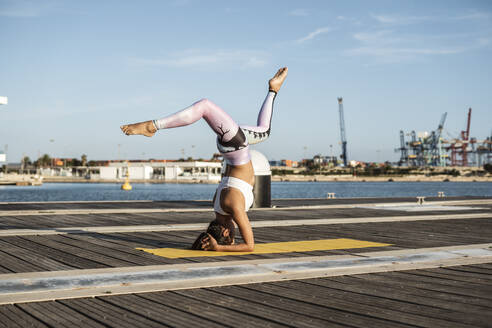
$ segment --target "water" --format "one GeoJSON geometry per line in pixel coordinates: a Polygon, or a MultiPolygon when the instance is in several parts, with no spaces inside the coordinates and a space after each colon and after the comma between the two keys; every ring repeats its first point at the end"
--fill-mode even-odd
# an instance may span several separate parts
{"type": "MultiPolygon", "coordinates": [[[[217,185],[213,184],[133,184],[133,191],[122,191],[119,184],[73,183],[46,183],[41,186],[30,187],[0,186],[0,202],[45,201],[89,201],[112,200],[209,200],[213,197],[217,185]]],[[[337,198],[364,197],[398,197],[437,196],[438,191],[443,191],[446,196],[487,196],[492,197],[492,182],[272,182],[272,198],[325,198],[328,192],[335,192],[337,198]]]]}

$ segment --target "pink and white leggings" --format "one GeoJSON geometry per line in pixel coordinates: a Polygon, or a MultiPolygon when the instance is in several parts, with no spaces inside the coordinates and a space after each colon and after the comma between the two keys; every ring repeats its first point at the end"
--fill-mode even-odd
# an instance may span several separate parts
{"type": "Polygon", "coordinates": [[[189,125],[203,118],[217,135],[217,148],[228,164],[235,165],[241,165],[250,161],[249,148],[249,144],[255,144],[266,140],[270,134],[273,106],[276,95],[275,91],[269,91],[259,113],[257,121],[257,126],[239,126],[227,113],[214,103],[207,99],[203,99],[184,109],[172,115],[152,121],[157,129],[166,129],[189,125]]]}

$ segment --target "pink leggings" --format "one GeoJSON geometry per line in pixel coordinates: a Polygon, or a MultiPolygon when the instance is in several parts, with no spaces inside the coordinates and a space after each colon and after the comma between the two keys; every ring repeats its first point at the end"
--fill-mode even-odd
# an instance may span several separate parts
{"type": "Polygon", "coordinates": [[[228,163],[232,165],[239,165],[247,163],[250,159],[249,154],[248,145],[257,143],[263,141],[269,137],[273,110],[273,103],[277,93],[269,91],[259,113],[257,121],[257,126],[239,126],[227,113],[214,103],[207,99],[203,99],[184,109],[172,115],[153,121],[156,128],[161,129],[172,128],[189,125],[203,118],[217,135],[217,147],[228,163]]]}

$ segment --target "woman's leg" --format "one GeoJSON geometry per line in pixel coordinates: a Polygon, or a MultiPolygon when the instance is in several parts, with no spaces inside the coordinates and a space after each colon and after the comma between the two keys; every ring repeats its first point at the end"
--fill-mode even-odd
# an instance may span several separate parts
{"type": "MultiPolygon", "coordinates": [[[[207,99],[202,99],[191,106],[183,110],[164,118],[153,121],[154,126],[158,129],[174,128],[191,124],[203,118],[217,135],[217,147],[220,153],[224,154],[234,152],[247,147],[248,145],[244,134],[237,124],[228,114],[215,104],[207,99]]],[[[231,163],[242,163],[249,160],[249,155],[247,157],[242,153],[234,155],[230,158],[231,163]]]]}
{"type": "Polygon", "coordinates": [[[289,70],[285,67],[278,70],[278,71],[273,78],[269,80],[269,91],[260,110],[257,121],[257,126],[241,126],[240,128],[244,133],[249,144],[255,144],[264,141],[269,137],[270,133],[274,102],[275,98],[283,83],[289,70]]]}
{"type": "Polygon", "coordinates": [[[207,99],[202,99],[189,107],[169,116],[153,121],[156,129],[164,129],[180,127],[192,124],[203,118],[218,136],[220,141],[226,142],[232,139],[237,133],[239,128],[237,124],[227,113],[214,103],[207,99]]]}
{"type": "Polygon", "coordinates": [[[273,110],[274,101],[277,93],[273,91],[269,91],[264,101],[259,113],[257,121],[257,126],[247,126],[241,125],[240,128],[244,133],[249,144],[255,144],[261,142],[265,140],[269,137],[270,133],[273,110]]]}
{"type": "MultiPolygon", "coordinates": [[[[270,90],[260,112],[256,127],[244,127],[240,129],[236,122],[225,112],[219,107],[207,99],[203,99],[195,103],[191,106],[171,115],[158,120],[148,121],[126,125],[120,127],[123,132],[128,135],[141,134],[149,137],[153,136],[158,129],[164,129],[190,125],[203,117],[218,137],[219,144],[226,147],[232,147],[236,150],[246,147],[248,144],[245,139],[250,140],[254,143],[262,141],[268,137],[270,130],[270,125],[273,108],[273,101],[284,80],[287,75],[287,68],[281,68],[269,82],[269,86],[270,90]]],[[[227,149],[219,149],[221,152],[227,149]]]]}
{"type": "Polygon", "coordinates": [[[239,129],[237,124],[227,113],[214,103],[207,99],[203,99],[176,113],[160,119],[121,126],[122,131],[127,135],[140,134],[150,137],[154,135],[157,130],[162,129],[174,128],[182,126],[190,125],[203,118],[217,135],[220,142],[228,142],[238,133],[239,129]]]}

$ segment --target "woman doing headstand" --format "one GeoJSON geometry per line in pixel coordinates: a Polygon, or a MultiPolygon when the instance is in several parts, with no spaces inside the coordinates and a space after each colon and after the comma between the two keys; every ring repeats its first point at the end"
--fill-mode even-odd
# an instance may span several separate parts
{"type": "Polygon", "coordinates": [[[274,77],[269,80],[269,91],[259,113],[257,126],[240,126],[222,109],[207,99],[203,99],[183,110],[161,119],[120,126],[121,130],[127,135],[139,134],[152,137],[157,130],[172,128],[189,125],[203,118],[217,135],[217,147],[227,163],[224,175],[218,187],[213,200],[216,219],[210,223],[206,233],[201,233],[191,248],[196,249],[223,251],[254,251],[254,239],[252,229],[246,213],[253,203],[253,197],[254,173],[249,151],[249,144],[253,144],[263,141],[269,137],[274,100],[288,73],[288,69],[285,67],[278,70],[274,77]],[[234,245],[234,222],[238,227],[244,243],[234,245]]]}

